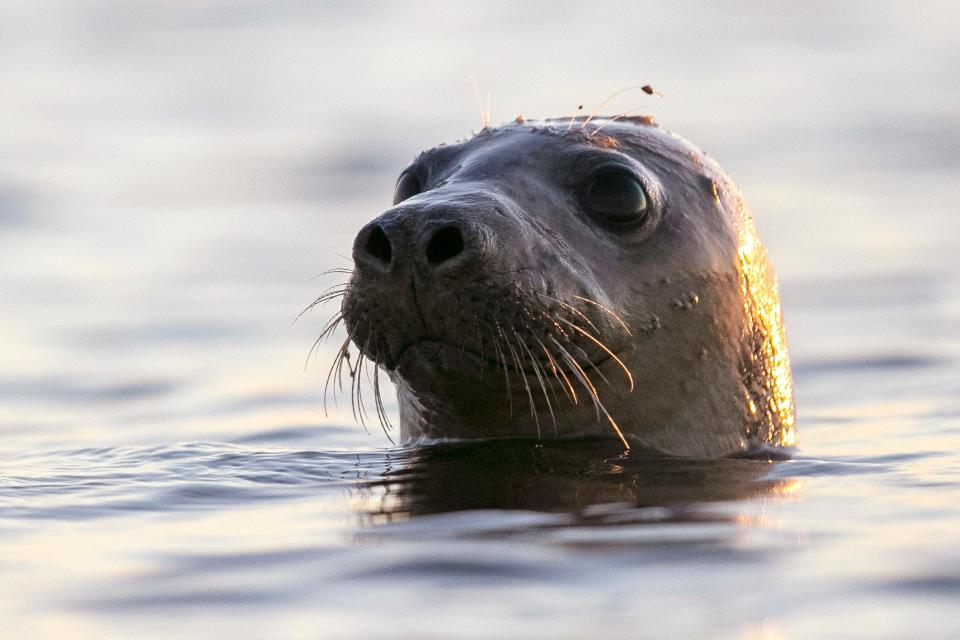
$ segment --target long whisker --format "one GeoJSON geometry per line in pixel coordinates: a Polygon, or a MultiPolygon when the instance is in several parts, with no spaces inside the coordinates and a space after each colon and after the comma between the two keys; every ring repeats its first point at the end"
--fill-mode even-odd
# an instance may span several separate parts
{"type": "Polygon", "coordinates": [[[589,133],[587,137],[590,139],[606,126],[606,125],[621,119],[633,113],[646,109],[646,106],[639,107],[624,111],[611,118],[607,119],[601,124],[589,133]]]}
{"type": "Polygon", "coordinates": [[[475,329],[478,346],[478,351],[480,359],[480,376],[482,377],[485,371],[486,364],[487,364],[486,360],[483,336],[480,326],[478,315],[475,312],[474,317],[474,329],[475,329]]]}
{"type": "Polygon", "coordinates": [[[602,411],[604,415],[627,450],[631,448],[622,431],[599,398],[595,387],[590,383],[589,378],[576,361],[563,349],[563,356],[573,368],[573,371],[580,380],[582,384],[590,390],[592,399],[597,413],[597,419],[600,420],[600,412],[602,411]]]}
{"type": "MultiPolygon", "coordinates": [[[[362,382],[363,378],[363,369],[368,360],[374,362],[369,357],[369,350],[370,337],[369,335],[362,349],[359,349],[359,353],[355,369],[351,372],[352,380],[351,397],[356,396],[356,409],[361,423],[366,427],[366,421],[369,420],[369,414],[364,403],[362,382]]],[[[368,371],[366,375],[370,386],[373,387],[368,371]]]]}
{"type": "Polygon", "coordinates": [[[353,269],[339,268],[333,268],[324,271],[311,277],[309,280],[311,282],[324,276],[332,274],[336,274],[353,275],[353,269]]]}
{"type": "Polygon", "coordinates": [[[571,371],[588,392],[595,406],[598,422],[600,419],[600,410],[598,404],[598,392],[587,374],[572,355],[551,335],[550,340],[557,346],[563,359],[571,366],[571,371]]]}
{"type": "Polygon", "coordinates": [[[626,450],[630,450],[631,446],[618,425],[603,405],[601,403],[601,407],[610,424],[625,447],[626,450]]]}
{"type": "Polygon", "coordinates": [[[389,431],[394,428],[390,421],[383,404],[379,383],[379,373],[380,367],[375,364],[374,369],[373,381],[375,402],[375,406],[380,423],[384,433],[391,443],[395,443],[389,431]]]}
{"type": "MultiPolygon", "coordinates": [[[[351,285],[350,281],[333,284],[325,289],[319,294],[318,299],[319,300],[323,299],[325,296],[338,289],[345,290],[349,290],[351,285]]],[[[352,274],[352,271],[347,272],[352,274]]]]}
{"type": "Polygon", "coordinates": [[[622,89],[610,95],[601,102],[590,114],[581,125],[580,129],[584,129],[603,107],[613,99],[622,94],[632,90],[639,90],[644,91],[643,87],[647,85],[634,85],[622,89]]]}
{"type": "Polygon", "coordinates": [[[304,365],[305,370],[309,366],[310,360],[315,352],[319,353],[318,348],[321,343],[333,333],[344,319],[342,312],[337,312],[329,321],[318,337],[313,343],[307,355],[304,365]]]}
{"type": "Polygon", "coordinates": [[[510,341],[508,337],[504,334],[505,342],[511,354],[518,376],[523,382],[528,398],[532,418],[537,428],[538,434],[540,438],[540,428],[539,419],[537,415],[532,393],[529,384],[522,368],[516,351],[510,341]]]}
{"type": "Polygon", "coordinates": [[[322,305],[328,301],[338,298],[350,291],[350,287],[349,283],[343,283],[345,284],[335,285],[335,287],[341,287],[335,291],[329,289],[322,294],[301,311],[294,319],[292,324],[294,324],[304,315],[318,305],[322,305]]]}
{"type": "Polygon", "coordinates": [[[593,330],[599,334],[600,331],[594,324],[587,315],[572,305],[558,298],[555,298],[543,293],[537,292],[540,296],[557,303],[571,311],[582,318],[586,322],[588,323],[593,330]]]}
{"type": "Polygon", "coordinates": [[[601,380],[606,384],[608,388],[613,389],[614,386],[605,374],[601,370],[601,369],[594,364],[589,355],[582,347],[576,344],[571,344],[571,346],[575,352],[579,355],[582,360],[587,363],[591,370],[596,373],[601,380]]]}
{"type": "Polygon", "coordinates": [[[555,435],[558,435],[558,427],[555,416],[541,371],[540,367],[536,359],[526,344],[514,330],[517,340],[529,356],[530,361],[541,388],[542,394],[547,405],[555,431],[555,435]]]}
{"type": "Polygon", "coordinates": [[[366,429],[366,424],[364,420],[361,420],[362,416],[358,416],[357,407],[357,395],[355,390],[355,386],[358,381],[358,373],[363,361],[363,350],[358,348],[357,363],[349,368],[351,408],[354,420],[359,421],[366,429]]]}
{"type": "Polygon", "coordinates": [[[599,308],[614,318],[621,326],[629,336],[633,336],[633,334],[627,325],[621,317],[611,309],[594,300],[580,296],[574,294],[574,297],[582,301],[595,306],[599,308]]]}
{"type": "Polygon", "coordinates": [[[498,357],[504,372],[506,392],[508,403],[509,416],[513,417],[513,407],[511,387],[509,372],[509,368],[499,342],[499,339],[494,336],[493,345],[498,357]]]}
{"type": "MultiPolygon", "coordinates": [[[[342,354],[344,358],[341,358],[338,364],[338,369],[336,374],[337,384],[340,393],[343,393],[343,367],[345,363],[349,372],[352,371],[353,367],[350,358],[349,344],[342,354]]],[[[350,336],[351,340],[352,336],[350,336]]]]}
{"type": "Polygon", "coordinates": [[[562,387],[567,395],[574,404],[578,404],[578,399],[575,391],[566,374],[558,364],[549,350],[538,338],[536,342],[540,345],[547,357],[554,375],[557,379],[562,381],[566,385],[562,387]]]}
{"type": "Polygon", "coordinates": [[[567,131],[570,131],[575,123],[579,113],[583,110],[583,104],[579,104],[577,110],[571,117],[570,121],[567,128],[567,131]]]}
{"type": "Polygon", "coordinates": [[[624,371],[629,383],[629,391],[633,392],[634,386],[634,382],[633,377],[630,371],[619,357],[602,342],[587,331],[575,324],[561,318],[559,319],[563,322],[579,333],[593,342],[612,358],[624,371]]]}
{"type": "Polygon", "coordinates": [[[488,111],[489,107],[489,101],[485,109],[478,83],[475,77],[472,74],[467,76],[473,88],[480,111],[483,125],[483,129],[487,129],[489,125],[490,116],[488,111]]]}
{"type": "Polygon", "coordinates": [[[323,340],[329,338],[338,327],[345,319],[342,311],[338,311],[328,322],[321,332],[318,339],[323,340]]]}
{"type": "MultiPolygon", "coordinates": [[[[334,391],[336,391],[336,385],[335,370],[337,379],[340,375],[342,363],[349,346],[352,336],[348,336],[344,342],[338,350],[333,362],[327,374],[324,386],[323,399],[324,415],[329,416],[327,400],[329,392],[331,380],[334,380],[334,391]]],[[[336,401],[336,396],[334,393],[334,401],[336,401]]]]}
{"type": "MultiPolygon", "coordinates": [[[[533,362],[538,366],[556,403],[559,405],[560,401],[559,395],[557,394],[556,387],[554,383],[554,379],[547,375],[547,365],[542,362],[532,352],[536,350],[532,348],[524,342],[524,345],[533,362]]],[[[535,332],[525,323],[526,327],[535,342],[542,344],[536,336],[535,332]]],[[[566,394],[566,390],[561,382],[560,386],[562,391],[566,394]]],[[[553,377],[559,379],[555,372],[553,377]]],[[[553,367],[548,357],[548,363],[553,367]]]]}

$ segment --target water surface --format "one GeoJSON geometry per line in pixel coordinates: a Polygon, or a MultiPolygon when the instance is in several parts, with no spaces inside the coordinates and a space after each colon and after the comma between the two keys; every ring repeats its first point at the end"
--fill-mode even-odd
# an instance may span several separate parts
{"type": "Polygon", "coordinates": [[[0,630],[4,637],[457,638],[716,637],[720,638],[960,636],[960,261],[958,113],[960,18],[951,3],[845,3],[772,7],[766,3],[610,3],[540,7],[493,1],[474,6],[329,3],[120,3],[7,3],[0,10],[0,567],[0,630]],[[626,85],[653,83],[665,99],[626,95],[616,110],[642,106],[716,156],[742,186],[778,267],[795,372],[801,444],[793,460],[676,460],[603,442],[543,443],[519,441],[403,448],[353,422],[348,402],[324,412],[321,391],[336,339],[303,365],[330,308],[292,319],[336,277],[314,275],[344,265],[355,230],[388,206],[396,175],[421,149],[468,135],[481,124],[466,76],[472,72],[492,95],[494,120],[570,114],[626,85]]]}

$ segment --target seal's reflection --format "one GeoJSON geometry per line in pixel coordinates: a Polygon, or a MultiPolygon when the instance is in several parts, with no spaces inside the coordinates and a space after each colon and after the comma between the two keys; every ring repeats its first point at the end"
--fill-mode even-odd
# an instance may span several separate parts
{"type": "Polygon", "coordinates": [[[593,505],[616,503],[636,507],[667,507],[674,509],[687,505],[739,500],[791,492],[791,480],[766,478],[775,462],[768,459],[731,458],[708,460],[683,459],[637,449],[624,452],[617,442],[606,440],[555,441],[547,443],[515,439],[436,445],[405,449],[397,466],[366,486],[362,510],[377,521],[465,510],[483,509],[575,513],[593,505]]]}

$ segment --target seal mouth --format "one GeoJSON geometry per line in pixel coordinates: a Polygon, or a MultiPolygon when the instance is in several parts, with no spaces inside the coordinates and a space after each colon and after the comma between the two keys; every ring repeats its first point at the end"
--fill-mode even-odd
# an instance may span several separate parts
{"type": "MultiPolygon", "coordinates": [[[[415,340],[402,346],[394,358],[390,358],[394,366],[386,368],[394,369],[399,368],[404,364],[404,360],[410,357],[415,357],[426,351],[437,353],[442,353],[448,357],[465,358],[493,366],[497,364],[479,353],[464,346],[454,345],[437,338],[428,337],[415,340]]],[[[380,364],[387,366],[385,362],[380,364]]]]}
{"type": "MultiPolygon", "coordinates": [[[[399,370],[409,363],[409,358],[418,358],[429,355],[446,369],[454,368],[458,365],[469,364],[477,366],[482,374],[486,367],[493,371],[508,366],[508,361],[489,357],[489,356],[465,345],[455,345],[434,337],[428,337],[415,340],[404,345],[392,360],[393,367],[383,362],[378,363],[388,370],[399,370]]],[[[567,375],[575,375],[575,367],[568,364],[563,366],[556,360],[549,361],[537,359],[536,366],[532,366],[533,360],[529,356],[515,361],[509,361],[509,371],[520,370],[527,379],[535,379],[545,370],[555,369],[567,375]],[[541,367],[541,372],[537,371],[536,367],[541,367]]],[[[598,368],[619,355],[619,350],[608,353],[602,353],[600,357],[576,361],[576,366],[582,370],[598,368]]]]}

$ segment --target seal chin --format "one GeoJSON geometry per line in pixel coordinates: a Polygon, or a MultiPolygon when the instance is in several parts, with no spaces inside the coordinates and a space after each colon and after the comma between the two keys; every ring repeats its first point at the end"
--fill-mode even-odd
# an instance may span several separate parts
{"type": "Polygon", "coordinates": [[[396,364],[395,369],[402,376],[415,365],[419,368],[426,365],[436,372],[441,372],[453,370],[460,371],[475,366],[479,372],[480,367],[490,365],[480,355],[463,347],[454,346],[434,339],[422,339],[409,344],[403,347],[395,359],[396,364]]]}
{"type": "Polygon", "coordinates": [[[395,382],[402,381],[402,385],[423,398],[429,397],[452,406],[461,406],[469,402],[476,393],[495,396],[503,392],[503,377],[492,375],[497,369],[477,353],[461,347],[431,339],[425,339],[414,342],[402,349],[397,358],[395,367],[388,372],[395,382]]]}
{"type": "Polygon", "coordinates": [[[566,366],[538,360],[534,367],[531,360],[523,358],[517,363],[506,365],[502,362],[490,359],[464,346],[456,346],[431,338],[414,341],[403,348],[394,360],[395,366],[386,369],[393,376],[399,376],[412,388],[425,392],[442,394],[452,386],[471,385],[477,389],[481,387],[526,397],[527,390],[539,388],[542,380],[560,383],[565,379],[576,380],[578,374],[591,378],[591,374],[607,364],[615,356],[604,354],[586,361],[576,361],[576,366],[566,366]],[[506,377],[502,374],[504,365],[509,367],[506,377]]]}

